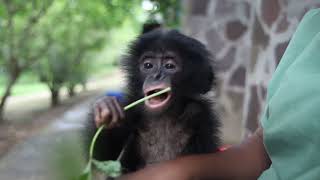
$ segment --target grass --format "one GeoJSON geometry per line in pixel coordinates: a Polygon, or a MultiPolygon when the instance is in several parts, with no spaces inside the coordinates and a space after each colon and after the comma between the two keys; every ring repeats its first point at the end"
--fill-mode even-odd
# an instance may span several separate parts
{"type": "MultiPolygon", "coordinates": [[[[23,74],[18,81],[14,86],[12,90],[12,94],[13,96],[30,94],[35,93],[43,92],[48,90],[46,85],[43,83],[39,82],[39,79],[38,81],[37,76],[30,72],[26,72],[28,73],[23,74]]],[[[6,81],[5,77],[1,76],[0,79],[0,94],[3,94],[5,90],[6,81]]]]}
{"type": "MultiPolygon", "coordinates": [[[[49,91],[48,87],[45,83],[41,83],[34,74],[30,73],[25,73],[27,74],[22,75],[20,79],[18,81],[13,87],[11,96],[17,96],[30,95],[39,93],[49,91]]],[[[102,77],[107,74],[112,72],[115,68],[114,66],[112,67],[108,67],[102,70],[97,71],[97,72],[92,75],[93,77],[91,78],[97,78],[102,77]]],[[[1,78],[0,83],[0,94],[1,96],[4,92],[6,87],[5,84],[5,79],[3,78],[1,78]]]]}
{"type": "MultiPolygon", "coordinates": [[[[48,91],[48,89],[46,85],[42,83],[38,83],[34,82],[35,83],[25,84],[18,84],[14,86],[12,93],[13,96],[19,96],[23,95],[36,94],[36,93],[48,91]]],[[[1,93],[3,93],[4,89],[5,88],[1,87],[0,92],[1,93]]]]}

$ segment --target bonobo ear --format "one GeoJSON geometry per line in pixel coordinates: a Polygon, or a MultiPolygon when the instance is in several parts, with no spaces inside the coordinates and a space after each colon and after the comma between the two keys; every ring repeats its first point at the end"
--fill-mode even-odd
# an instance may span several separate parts
{"type": "Polygon", "coordinates": [[[210,59],[201,59],[199,62],[199,59],[195,59],[192,61],[185,61],[183,73],[183,77],[178,87],[179,87],[181,93],[185,95],[195,95],[204,94],[211,90],[211,89],[215,83],[215,80],[214,71],[210,63],[210,59]]]}
{"type": "Polygon", "coordinates": [[[211,90],[212,86],[214,85],[215,79],[212,66],[210,64],[206,64],[201,68],[199,70],[195,77],[196,79],[194,80],[196,84],[200,94],[204,94],[211,90]]]}

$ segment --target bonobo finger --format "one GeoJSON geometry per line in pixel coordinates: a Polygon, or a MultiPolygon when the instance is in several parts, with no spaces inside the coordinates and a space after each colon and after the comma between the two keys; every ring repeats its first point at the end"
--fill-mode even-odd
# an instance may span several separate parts
{"type": "Polygon", "coordinates": [[[114,104],[115,109],[117,112],[118,118],[110,124],[112,124],[112,127],[119,127],[121,125],[122,121],[124,118],[124,113],[119,104],[116,98],[114,96],[112,99],[113,106],[114,104]]]}
{"type": "Polygon", "coordinates": [[[113,102],[115,105],[117,111],[118,111],[120,118],[120,119],[124,119],[124,117],[125,117],[123,108],[121,107],[118,101],[114,96],[113,98],[113,102]]]}
{"type": "Polygon", "coordinates": [[[109,101],[108,102],[107,104],[108,108],[110,111],[111,116],[110,121],[110,123],[108,123],[108,127],[106,128],[114,128],[116,123],[117,123],[118,119],[119,119],[119,115],[113,102],[112,98],[111,98],[107,100],[109,101]]]}
{"type": "Polygon", "coordinates": [[[103,105],[101,105],[102,101],[100,100],[96,102],[94,106],[94,117],[95,123],[97,127],[101,126],[102,123],[103,125],[103,119],[101,113],[103,105]]]}
{"type": "Polygon", "coordinates": [[[99,111],[100,108],[96,105],[95,104],[94,111],[94,119],[96,127],[99,127],[100,125],[101,118],[100,117],[100,109],[99,111]]]}
{"type": "Polygon", "coordinates": [[[111,121],[112,112],[111,111],[108,105],[105,101],[102,101],[99,106],[100,110],[100,114],[101,122],[102,124],[106,124],[108,125],[111,121]]]}

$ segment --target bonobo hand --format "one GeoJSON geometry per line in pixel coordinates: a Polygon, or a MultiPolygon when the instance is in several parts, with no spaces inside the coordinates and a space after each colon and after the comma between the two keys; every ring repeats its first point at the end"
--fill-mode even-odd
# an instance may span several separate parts
{"type": "Polygon", "coordinates": [[[119,126],[124,118],[124,113],[123,109],[120,105],[118,101],[115,97],[106,96],[96,102],[94,108],[94,118],[96,126],[99,127],[102,125],[107,125],[105,126],[109,129],[119,126]]]}

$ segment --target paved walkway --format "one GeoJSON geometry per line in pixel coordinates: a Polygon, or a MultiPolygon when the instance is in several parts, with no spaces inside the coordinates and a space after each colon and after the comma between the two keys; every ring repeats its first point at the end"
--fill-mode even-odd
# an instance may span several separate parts
{"type": "MultiPolygon", "coordinates": [[[[71,180],[71,175],[78,175],[82,169],[85,163],[83,159],[84,155],[81,137],[81,130],[84,122],[87,118],[90,106],[97,97],[90,95],[78,104],[71,107],[66,111],[55,119],[43,129],[38,131],[33,135],[22,142],[14,146],[5,156],[0,159],[0,180],[71,180]]],[[[8,115],[14,119],[25,119],[26,115],[22,115],[33,111],[36,109],[46,109],[49,103],[42,103],[48,101],[49,94],[37,94],[37,102],[34,101],[34,95],[27,97],[11,98],[8,104],[8,115]],[[16,109],[22,106],[25,111],[19,113],[18,115],[16,109]]],[[[120,73],[116,71],[110,77],[106,77],[99,81],[93,81],[86,86],[88,90],[118,89],[121,87],[122,77],[120,73]]]]}
{"type": "Polygon", "coordinates": [[[82,160],[78,158],[75,162],[67,158],[76,158],[82,156],[80,145],[80,130],[87,115],[89,106],[93,100],[91,97],[81,104],[73,107],[45,129],[32,137],[29,138],[24,142],[15,146],[6,156],[1,159],[0,164],[0,180],[38,180],[57,179],[57,177],[53,177],[52,172],[57,172],[53,168],[61,165],[64,166],[74,165],[78,167],[73,166],[69,171],[75,171],[79,170],[79,165],[82,163],[77,163],[82,160]],[[69,147],[74,147],[71,149],[66,149],[69,147]],[[64,163],[62,164],[57,164],[57,162],[64,163]]]}

